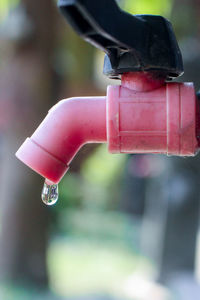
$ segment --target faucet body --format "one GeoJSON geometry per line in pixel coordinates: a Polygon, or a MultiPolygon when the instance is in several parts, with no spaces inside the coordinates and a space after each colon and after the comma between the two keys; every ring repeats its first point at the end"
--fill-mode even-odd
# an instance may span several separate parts
{"type": "Polygon", "coordinates": [[[51,109],[44,120],[31,137],[27,139],[17,152],[16,156],[34,170],[49,180],[55,183],[59,182],[68,169],[71,161],[81,147],[87,143],[108,143],[108,150],[112,153],[160,153],[169,155],[186,156],[191,156],[195,155],[198,149],[196,113],[197,101],[192,83],[166,83],[162,80],[154,79],[147,73],[136,72],[122,75],[122,86],[108,86],[107,97],[70,98],[59,102],[51,109]]]}
{"type": "Polygon", "coordinates": [[[191,156],[195,154],[197,150],[196,123],[196,98],[193,83],[167,83],[155,81],[145,82],[142,89],[141,73],[139,73],[138,85],[136,85],[135,74],[123,75],[122,86],[112,86],[108,87],[107,100],[107,131],[109,151],[113,153],[156,153],[181,156],[191,156]]]}

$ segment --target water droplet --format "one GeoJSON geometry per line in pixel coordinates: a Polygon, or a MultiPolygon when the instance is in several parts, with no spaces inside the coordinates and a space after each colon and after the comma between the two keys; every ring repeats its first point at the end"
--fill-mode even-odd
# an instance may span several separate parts
{"type": "Polygon", "coordinates": [[[58,195],[59,197],[58,190],[58,185],[54,183],[47,180],[45,180],[45,181],[42,192],[41,196],[42,200],[45,204],[50,206],[55,204],[58,200],[58,195]]]}

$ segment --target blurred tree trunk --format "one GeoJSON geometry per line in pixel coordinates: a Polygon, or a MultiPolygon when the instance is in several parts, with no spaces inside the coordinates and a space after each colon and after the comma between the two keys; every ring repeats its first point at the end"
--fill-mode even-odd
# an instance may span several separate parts
{"type": "Polygon", "coordinates": [[[41,287],[47,287],[48,279],[46,261],[46,255],[49,225],[49,210],[40,202],[40,197],[43,181],[40,177],[20,162],[14,156],[15,152],[26,137],[31,135],[33,131],[38,125],[52,104],[55,96],[54,85],[54,74],[52,66],[52,55],[55,48],[55,37],[56,11],[53,0],[48,0],[36,1],[30,0],[22,0],[21,3],[25,9],[26,15],[32,24],[32,32],[27,36],[17,40],[6,43],[7,47],[5,53],[5,57],[1,57],[1,61],[8,58],[8,52],[10,53],[9,60],[0,71],[0,99],[2,104],[1,113],[5,123],[3,139],[3,151],[2,155],[3,159],[1,169],[1,196],[0,200],[1,220],[0,261],[0,274],[1,280],[35,284],[41,287]]]}

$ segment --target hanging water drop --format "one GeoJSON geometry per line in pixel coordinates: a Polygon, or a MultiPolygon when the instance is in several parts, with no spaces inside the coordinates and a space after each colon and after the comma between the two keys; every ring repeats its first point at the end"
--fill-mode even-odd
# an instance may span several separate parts
{"type": "Polygon", "coordinates": [[[42,192],[41,196],[42,200],[45,204],[50,206],[55,204],[58,200],[58,195],[59,197],[58,190],[58,185],[54,183],[47,180],[45,180],[45,181],[42,192]]]}

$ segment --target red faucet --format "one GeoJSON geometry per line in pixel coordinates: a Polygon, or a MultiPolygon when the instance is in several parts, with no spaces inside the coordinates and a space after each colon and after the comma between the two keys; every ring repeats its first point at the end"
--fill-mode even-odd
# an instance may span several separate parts
{"type": "Polygon", "coordinates": [[[67,170],[71,161],[81,147],[87,143],[108,143],[109,152],[114,153],[161,153],[169,155],[186,156],[192,156],[196,154],[198,147],[196,132],[196,98],[193,85],[192,83],[166,83],[154,80],[147,74],[141,73],[129,73],[122,76],[122,86],[108,86],[107,97],[70,98],[61,101],[52,108],[44,120],[32,136],[25,141],[16,154],[17,157],[30,167],[40,174],[54,183],[58,183],[67,170]]]}
{"type": "Polygon", "coordinates": [[[166,82],[183,73],[182,57],[171,26],[169,22],[160,16],[151,16],[145,15],[133,16],[121,11],[113,0],[94,1],[90,0],[60,0],[59,5],[63,14],[78,33],[85,39],[106,52],[104,68],[104,73],[112,78],[121,78],[121,86],[109,86],[106,97],[71,98],[60,102],[53,107],[31,138],[27,139],[17,152],[16,156],[27,165],[52,182],[58,183],[68,169],[71,161],[81,147],[87,143],[107,143],[109,152],[114,153],[158,153],[181,156],[192,156],[196,154],[198,149],[198,131],[196,119],[197,113],[197,101],[192,83],[178,83],[166,82]],[[102,18],[102,12],[107,6],[107,16],[112,13],[115,27],[110,26],[110,18],[102,18]],[[125,25],[135,27],[134,33],[130,30],[126,30],[125,25]],[[116,22],[120,17],[123,23],[116,22]]]}

